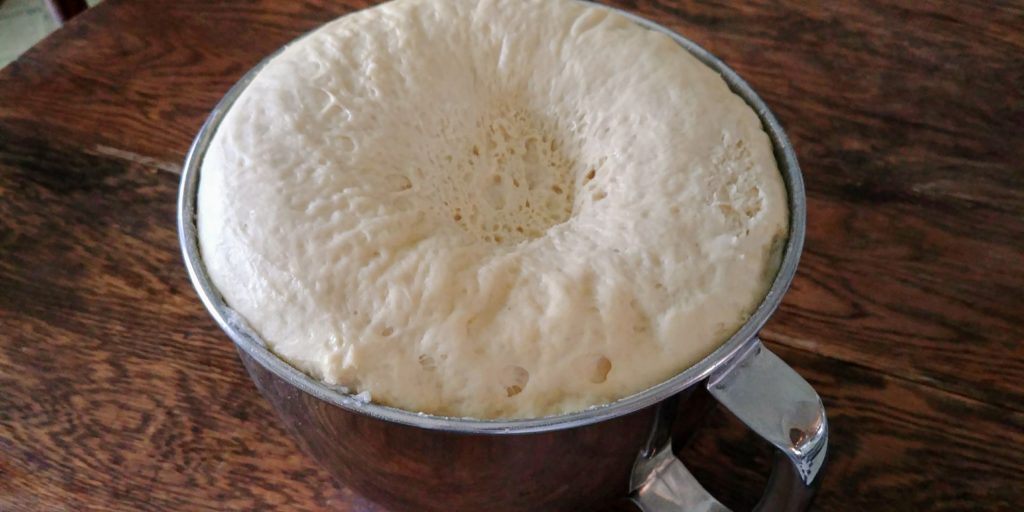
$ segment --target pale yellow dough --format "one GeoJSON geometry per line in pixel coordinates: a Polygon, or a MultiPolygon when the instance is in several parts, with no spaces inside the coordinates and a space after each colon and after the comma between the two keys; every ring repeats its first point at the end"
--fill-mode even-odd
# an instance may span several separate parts
{"type": "Polygon", "coordinates": [[[234,104],[217,131],[201,169],[197,223],[203,260],[219,292],[283,359],[325,382],[369,394],[374,402],[426,413],[483,418],[535,417],[579,410],[635,393],[685,370],[727,340],[759,303],[777,269],[777,250],[787,231],[786,192],[767,138],[754,112],[717,75],[666,36],[642,28],[623,17],[569,0],[398,0],[336,20],[295,43],[268,64],[234,104]]]}

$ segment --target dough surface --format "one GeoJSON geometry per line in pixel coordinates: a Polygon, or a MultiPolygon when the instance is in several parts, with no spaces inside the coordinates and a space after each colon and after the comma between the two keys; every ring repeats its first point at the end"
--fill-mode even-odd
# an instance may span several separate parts
{"type": "Polygon", "coordinates": [[[220,124],[201,168],[197,220],[203,262],[220,293],[280,357],[309,374],[391,406],[431,414],[485,418],[536,417],[579,410],[630,395],[673,376],[706,356],[738,329],[761,300],[778,268],[778,253],[788,229],[787,195],[767,137],[752,109],[728,89],[722,78],[664,35],[647,30],[614,13],[568,0],[398,0],[337,19],[288,47],[259,72],[220,124]]]}

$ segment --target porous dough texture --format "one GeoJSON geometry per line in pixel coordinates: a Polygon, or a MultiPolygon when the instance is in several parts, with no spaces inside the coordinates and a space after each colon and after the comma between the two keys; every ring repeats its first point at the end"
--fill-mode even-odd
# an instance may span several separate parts
{"type": "Polygon", "coordinates": [[[568,0],[398,0],[337,19],[289,46],[262,69],[225,115],[202,162],[197,224],[203,260],[216,289],[280,357],[314,377],[372,397],[373,402],[424,413],[485,419],[541,417],[611,402],[668,379],[708,355],[739,328],[762,299],[778,267],[779,248],[788,230],[786,191],[765,132],[753,110],[728,89],[722,78],[670,39],[607,10],[568,0]]]}

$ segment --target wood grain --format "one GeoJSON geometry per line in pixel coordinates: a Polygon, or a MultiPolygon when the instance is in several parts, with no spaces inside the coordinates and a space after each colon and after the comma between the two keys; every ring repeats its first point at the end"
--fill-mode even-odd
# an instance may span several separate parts
{"type": "Polygon", "coordinates": [[[179,162],[211,108],[236,80],[268,54],[299,35],[335,17],[366,5],[366,1],[330,2],[254,1],[209,2],[202,0],[167,2],[156,0],[109,0],[79,16],[0,72],[0,123],[15,121],[34,123],[40,118],[47,119],[47,138],[56,134],[89,150],[104,146],[170,162],[179,162]]]}
{"type": "MultiPolygon", "coordinates": [[[[787,127],[804,169],[809,199],[808,239],[800,270],[783,306],[763,333],[772,348],[812,382],[825,400],[833,429],[830,462],[818,510],[1016,510],[1024,500],[1024,329],[1019,321],[1024,308],[1024,154],[1024,3],[970,1],[835,3],[827,5],[759,0],[745,3],[623,1],[615,3],[672,27],[722,57],[757,89],[787,127]]],[[[174,201],[181,159],[207,112],[232,83],[263,56],[307,29],[368,2],[108,0],[72,21],[0,73],[0,510],[375,510],[372,505],[332,481],[295,448],[245,376],[229,343],[205,313],[187,281],[178,251],[174,222],[174,201]]],[[[751,505],[764,482],[768,451],[721,410],[683,455],[708,487],[736,506],[751,505]]]]}
{"type": "Polygon", "coordinates": [[[0,165],[0,291],[0,458],[0,510],[253,510],[276,507],[292,510],[372,510],[349,492],[335,486],[298,451],[246,377],[229,342],[199,306],[182,270],[173,218],[176,174],[68,152],[53,145],[6,153],[0,165]]]}

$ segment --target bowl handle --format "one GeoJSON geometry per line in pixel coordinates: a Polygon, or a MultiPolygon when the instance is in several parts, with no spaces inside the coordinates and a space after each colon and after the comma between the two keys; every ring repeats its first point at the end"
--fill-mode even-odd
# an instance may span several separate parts
{"type": "MultiPolygon", "coordinates": [[[[764,494],[754,510],[760,512],[803,511],[809,506],[826,458],[828,427],[824,408],[819,397],[812,387],[789,366],[756,339],[731,361],[711,374],[707,382],[709,393],[752,430],[775,447],[777,451],[771,476],[764,494]]],[[[638,457],[631,479],[631,500],[645,512],[730,512],[727,508],[708,493],[673,453],[670,438],[658,448],[638,457]]],[[[661,414],[662,421],[670,421],[671,414],[661,414]]],[[[664,426],[654,431],[668,431],[664,426]]]]}

